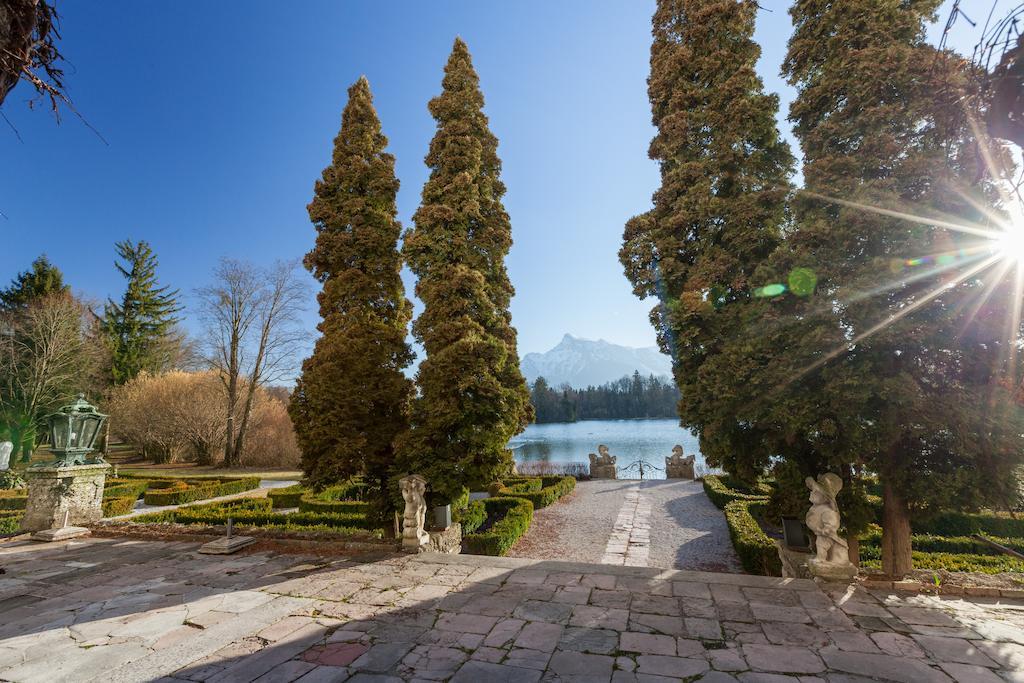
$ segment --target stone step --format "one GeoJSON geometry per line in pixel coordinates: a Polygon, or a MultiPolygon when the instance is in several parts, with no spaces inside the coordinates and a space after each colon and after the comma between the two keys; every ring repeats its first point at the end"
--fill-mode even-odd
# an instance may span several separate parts
{"type": "Polygon", "coordinates": [[[593,563],[457,554],[423,553],[416,556],[415,561],[429,563],[499,569],[512,571],[523,570],[603,575],[653,580],[692,582],[762,588],[782,588],[799,591],[819,591],[819,586],[811,579],[792,579],[733,573],[724,573],[638,567],[593,563]]]}

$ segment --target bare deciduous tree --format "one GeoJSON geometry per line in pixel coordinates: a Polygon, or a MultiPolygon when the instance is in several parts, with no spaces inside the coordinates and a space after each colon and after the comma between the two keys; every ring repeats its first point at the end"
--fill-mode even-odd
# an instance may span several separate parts
{"type": "Polygon", "coordinates": [[[87,374],[91,356],[86,349],[87,308],[68,293],[55,293],[35,300],[21,312],[4,316],[0,321],[0,416],[10,432],[17,452],[22,450],[22,460],[27,460],[31,453],[37,426],[42,415],[80,389],[80,383],[87,374]]]}
{"type": "Polygon", "coordinates": [[[197,291],[202,318],[206,332],[206,359],[210,368],[217,371],[226,389],[226,418],[225,467],[239,466],[257,390],[267,384],[287,379],[301,357],[300,349],[307,336],[299,324],[299,315],[304,309],[309,289],[296,277],[298,262],[279,262],[269,269],[234,259],[222,259],[215,272],[212,284],[197,291]]]}

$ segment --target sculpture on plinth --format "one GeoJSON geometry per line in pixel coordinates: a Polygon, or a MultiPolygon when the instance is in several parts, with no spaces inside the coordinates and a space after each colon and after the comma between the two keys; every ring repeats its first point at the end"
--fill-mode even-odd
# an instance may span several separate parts
{"type": "Polygon", "coordinates": [[[616,456],[610,454],[607,446],[603,445],[598,445],[598,454],[589,453],[590,465],[590,474],[593,479],[617,479],[616,456]]]}
{"type": "Polygon", "coordinates": [[[402,545],[404,549],[416,551],[430,542],[430,537],[425,528],[425,514],[426,508],[425,491],[427,482],[422,476],[413,474],[402,478],[399,483],[405,504],[402,535],[402,545]]]}
{"type": "Polygon", "coordinates": [[[665,458],[665,464],[666,478],[671,479],[695,479],[695,455],[684,456],[684,451],[682,446],[677,444],[672,448],[672,455],[665,458]]]}
{"type": "Polygon", "coordinates": [[[810,493],[809,499],[812,505],[806,516],[806,524],[814,536],[815,556],[808,561],[808,567],[815,576],[834,581],[851,580],[857,575],[857,567],[850,562],[848,544],[839,534],[841,520],[836,498],[843,485],[840,477],[832,473],[824,473],[816,479],[809,477],[805,480],[810,493]]]}

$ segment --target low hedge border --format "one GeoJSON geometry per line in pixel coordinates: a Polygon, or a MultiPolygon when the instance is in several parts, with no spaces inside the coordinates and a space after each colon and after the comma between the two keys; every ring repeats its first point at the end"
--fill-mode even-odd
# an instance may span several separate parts
{"type": "Polygon", "coordinates": [[[19,513],[13,513],[11,514],[0,514],[0,535],[6,535],[15,534],[20,531],[20,523],[23,516],[19,513]]]}
{"type": "Polygon", "coordinates": [[[11,490],[0,490],[0,510],[24,510],[27,505],[27,489],[15,489],[11,490]]]}
{"type": "Polygon", "coordinates": [[[237,526],[250,526],[263,529],[298,530],[324,530],[346,535],[367,535],[382,536],[382,531],[373,527],[364,515],[332,513],[297,512],[290,514],[277,513],[272,510],[273,501],[267,498],[261,498],[193,506],[136,517],[132,522],[142,524],[168,524],[213,526],[225,524],[229,516],[237,526]]]}
{"type": "Polygon", "coordinates": [[[763,509],[763,503],[740,499],[729,502],[723,507],[731,541],[743,567],[747,572],[768,576],[781,576],[781,562],[776,544],[761,528],[754,516],[763,509]]]}
{"type": "Polygon", "coordinates": [[[736,501],[759,502],[767,502],[768,495],[749,494],[738,491],[728,487],[723,478],[717,475],[705,475],[703,479],[703,487],[706,494],[715,506],[724,510],[729,503],[736,501]]]}
{"type": "Polygon", "coordinates": [[[296,484],[291,486],[273,489],[268,492],[268,498],[273,502],[273,508],[297,508],[301,499],[308,491],[300,484],[296,484]]]}
{"type": "MultiPolygon", "coordinates": [[[[966,536],[940,536],[928,534],[914,534],[911,540],[912,550],[928,553],[945,553],[1000,556],[1004,554],[1000,550],[980,539],[966,536]]],[[[989,536],[993,541],[1005,547],[1024,553],[1024,538],[1006,538],[989,536]]],[[[862,551],[871,548],[881,548],[881,532],[875,532],[859,538],[862,551]]]]}
{"type": "Polygon", "coordinates": [[[574,490],[576,483],[575,478],[570,476],[546,476],[537,478],[520,478],[507,480],[504,486],[498,486],[492,485],[490,492],[492,496],[521,498],[531,501],[534,510],[547,507],[574,490]]]}
{"type": "Polygon", "coordinates": [[[533,513],[533,505],[529,500],[519,497],[496,497],[481,501],[486,511],[488,520],[492,522],[484,532],[466,534],[463,538],[463,548],[466,553],[481,555],[502,556],[526,533],[532,521],[533,513]]]}
{"type": "MultiPolygon", "coordinates": [[[[1010,573],[1024,573],[1024,560],[1008,555],[991,555],[960,553],[928,552],[912,550],[913,568],[923,570],[945,570],[951,572],[973,572],[987,574],[1010,573]]],[[[881,569],[880,548],[861,548],[861,566],[866,569],[881,569]]]]}
{"type": "Polygon", "coordinates": [[[132,512],[138,499],[137,496],[105,497],[104,497],[101,504],[103,517],[114,517],[124,515],[132,512]]]}
{"type": "Polygon", "coordinates": [[[454,521],[461,523],[463,534],[468,534],[473,532],[481,526],[486,521],[487,513],[483,500],[475,500],[470,502],[463,508],[454,513],[454,521]]]}
{"type": "Polygon", "coordinates": [[[915,534],[926,534],[945,537],[963,537],[978,533],[1005,538],[1019,538],[1024,537],[1024,519],[1014,519],[1008,516],[998,516],[993,514],[973,513],[945,512],[924,520],[912,522],[912,527],[915,534]]]}
{"type": "Polygon", "coordinates": [[[151,487],[155,484],[165,488],[151,488],[145,492],[144,498],[146,505],[169,505],[185,503],[239,493],[258,488],[260,480],[254,476],[238,479],[212,480],[167,480],[150,482],[151,487]]]}

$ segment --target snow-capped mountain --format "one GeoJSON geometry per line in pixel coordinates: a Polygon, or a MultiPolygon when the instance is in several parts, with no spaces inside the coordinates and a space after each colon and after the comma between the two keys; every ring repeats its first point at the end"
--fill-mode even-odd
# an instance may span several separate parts
{"type": "Polygon", "coordinates": [[[576,388],[584,388],[590,385],[598,386],[638,371],[645,377],[650,375],[671,377],[671,362],[668,356],[661,353],[657,347],[635,348],[613,344],[603,340],[596,341],[578,338],[566,334],[558,345],[544,353],[527,353],[521,360],[521,369],[528,382],[532,382],[542,375],[552,387],[568,384],[576,388]]]}

